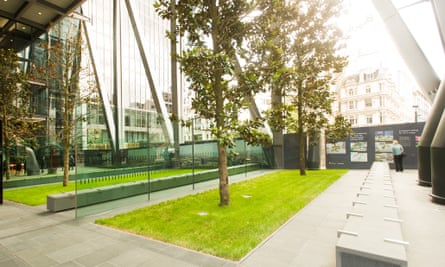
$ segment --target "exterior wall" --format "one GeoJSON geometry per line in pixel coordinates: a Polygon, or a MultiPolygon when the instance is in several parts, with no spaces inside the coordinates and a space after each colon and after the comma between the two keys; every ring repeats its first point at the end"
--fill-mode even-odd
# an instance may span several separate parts
{"type": "Polygon", "coordinates": [[[373,71],[363,71],[346,77],[342,77],[338,80],[337,101],[338,108],[337,111],[347,118],[351,123],[353,127],[360,127],[367,126],[391,124],[409,121],[408,113],[399,111],[406,109],[406,99],[400,92],[405,88],[400,88],[400,83],[394,79],[393,75],[388,70],[380,69],[376,69],[373,71]]]}
{"type": "MultiPolygon", "coordinates": [[[[148,79],[129,14],[126,1],[117,1],[121,15],[117,18],[120,29],[117,37],[119,44],[119,72],[115,72],[113,57],[114,52],[113,39],[114,35],[113,22],[113,2],[108,0],[85,1],[81,8],[85,18],[82,38],[85,43],[83,47],[81,69],[87,74],[81,77],[79,83],[81,94],[91,97],[92,101],[80,104],[75,111],[78,118],[82,115],[85,119],[76,123],[78,159],[82,160],[86,150],[103,151],[112,149],[111,143],[112,139],[110,132],[116,132],[116,127],[121,134],[118,149],[122,150],[143,147],[149,142],[156,144],[165,144],[169,139],[162,126],[163,115],[159,113],[154,102],[153,89],[149,84],[148,79]],[[106,113],[103,108],[108,105],[111,109],[110,113],[115,124],[109,127],[106,113]],[[117,113],[122,114],[120,120],[116,120],[117,113]],[[116,76],[118,77],[119,86],[116,86],[116,76]]],[[[159,18],[153,6],[155,0],[131,0],[131,5],[143,44],[146,58],[158,95],[163,101],[167,111],[171,112],[172,108],[170,40],[166,36],[166,30],[170,29],[169,21],[159,18]]],[[[58,88],[35,83],[34,88],[33,104],[36,110],[35,119],[42,122],[42,135],[38,137],[39,146],[44,147],[58,140],[51,140],[61,129],[62,102],[58,88]]],[[[63,23],[79,25],[79,20],[67,17],[52,28],[50,32],[41,36],[37,41],[18,54],[25,60],[23,66],[28,72],[31,66],[38,68],[46,62],[48,54],[41,44],[58,39],[54,37],[56,29],[63,29],[63,23]]]]}
{"type": "MultiPolygon", "coordinates": [[[[117,21],[120,28],[118,39],[120,48],[118,55],[120,62],[120,73],[114,73],[113,62],[113,4],[108,0],[87,1],[82,7],[85,15],[91,20],[86,24],[93,55],[89,55],[88,51],[84,51],[84,60],[88,61],[86,65],[92,68],[90,60],[94,57],[98,80],[92,81],[103,90],[108,99],[102,99],[109,102],[114,113],[121,109],[123,119],[114,126],[122,129],[122,143],[120,149],[135,148],[140,147],[142,143],[147,143],[149,138],[152,143],[163,143],[168,141],[162,130],[160,123],[162,115],[157,112],[137,42],[125,1],[117,1],[120,9],[120,16],[117,21]],[[120,102],[118,107],[112,98],[116,97],[114,80],[116,75],[120,76],[120,91],[118,91],[120,102]]],[[[154,1],[137,0],[131,2],[134,14],[143,43],[146,57],[156,89],[165,102],[167,110],[171,112],[172,101],[171,96],[170,40],[164,35],[170,26],[169,22],[160,18],[153,7],[154,1]]],[[[83,149],[107,148],[110,139],[107,132],[104,119],[92,119],[95,123],[87,124],[88,140],[81,143],[83,149]]],[[[104,116],[97,109],[96,116],[104,116]]]]}
{"type": "Polygon", "coordinates": [[[417,146],[425,124],[423,123],[409,123],[405,124],[397,124],[380,126],[353,128],[355,135],[334,144],[326,144],[326,161],[327,168],[339,168],[362,169],[369,169],[374,161],[382,161],[389,162],[392,168],[392,154],[391,150],[393,140],[398,140],[405,150],[404,165],[405,169],[417,169],[417,146]]]}

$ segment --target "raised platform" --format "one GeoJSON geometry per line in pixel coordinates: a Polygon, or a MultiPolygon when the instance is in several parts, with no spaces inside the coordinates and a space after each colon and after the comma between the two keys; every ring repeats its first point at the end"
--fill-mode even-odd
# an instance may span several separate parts
{"type": "Polygon", "coordinates": [[[357,193],[357,198],[352,203],[352,207],[350,212],[346,213],[347,222],[344,228],[338,231],[338,241],[336,245],[336,259],[337,267],[346,267],[353,266],[370,267],[374,266],[389,267],[406,267],[408,264],[406,250],[408,243],[403,239],[401,226],[402,220],[399,218],[397,202],[388,164],[383,162],[375,162],[372,166],[368,174],[363,181],[357,193]]]}
{"type": "MultiPolygon", "coordinates": [[[[148,180],[141,181],[89,189],[81,190],[77,192],[71,192],[47,195],[47,209],[52,212],[55,212],[72,209],[76,207],[83,207],[105,202],[140,195],[147,194],[150,192],[160,191],[177,187],[210,180],[217,179],[219,174],[217,169],[210,170],[198,172],[193,175],[192,174],[188,174],[151,180],[148,183],[148,180]]],[[[253,163],[247,164],[228,167],[229,175],[233,175],[245,172],[256,170],[260,168],[259,164],[253,163]]]]}

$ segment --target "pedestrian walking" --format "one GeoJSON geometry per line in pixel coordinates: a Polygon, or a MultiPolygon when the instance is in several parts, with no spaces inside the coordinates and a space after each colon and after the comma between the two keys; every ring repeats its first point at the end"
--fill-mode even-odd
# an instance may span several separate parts
{"type": "Polygon", "coordinates": [[[69,162],[69,170],[74,170],[75,164],[75,159],[73,155],[70,155],[69,162]]]}
{"type": "Polygon", "coordinates": [[[396,140],[394,140],[393,143],[392,150],[393,158],[395,166],[396,172],[403,172],[403,163],[404,149],[402,145],[396,140]]]}

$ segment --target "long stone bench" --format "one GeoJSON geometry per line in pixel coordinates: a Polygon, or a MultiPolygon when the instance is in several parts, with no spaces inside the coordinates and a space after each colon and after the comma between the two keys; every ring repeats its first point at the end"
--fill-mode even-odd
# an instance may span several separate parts
{"type": "Polygon", "coordinates": [[[347,220],[345,227],[337,232],[338,238],[336,249],[336,267],[343,267],[358,266],[365,267],[377,266],[382,267],[406,267],[408,263],[406,253],[407,242],[403,240],[401,225],[402,221],[398,216],[397,202],[388,164],[384,162],[374,162],[369,172],[357,193],[356,199],[353,201],[351,210],[346,214],[347,220]]]}
{"type": "MultiPolygon", "coordinates": [[[[147,180],[114,185],[82,190],[75,192],[71,192],[47,195],[47,208],[49,211],[56,212],[75,208],[76,207],[83,207],[109,201],[145,194],[149,192],[154,192],[205,181],[216,179],[218,176],[218,170],[216,169],[198,172],[193,175],[187,174],[159,179],[151,180],[149,184],[147,180]]],[[[256,170],[260,168],[259,164],[253,163],[228,167],[229,175],[233,175],[249,171],[256,170]]]]}

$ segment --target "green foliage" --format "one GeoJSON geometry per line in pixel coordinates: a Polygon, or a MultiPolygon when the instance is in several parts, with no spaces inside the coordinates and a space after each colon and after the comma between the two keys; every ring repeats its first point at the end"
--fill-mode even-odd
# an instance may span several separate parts
{"type": "Polygon", "coordinates": [[[327,123],[326,115],[331,114],[331,104],[333,100],[330,91],[330,85],[333,73],[340,72],[347,62],[346,58],[337,53],[342,47],[342,33],[332,21],[340,14],[341,2],[332,0],[300,1],[276,1],[258,0],[256,8],[262,11],[261,15],[252,20],[252,24],[248,49],[245,53],[250,58],[248,62],[250,70],[260,73],[261,86],[272,91],[272,96],[285,97],[296,107],[297,112],[279,103],[272,103],[272,109],[269,113],[269,123],[277,129],[282,129],[287,125],[295,123],[291,120],[287,120],[283,125],[284,116],[291,115],[299,127],[303,127],[304,132],[324,127],[327,123]]]}
{"type": "Polygon", "coordinates": [[[186,39],[186,44],[182,55],[175,55],[179,60],[181,69],[186,77],[188,87],[195,93],[192,102],[192,107],[198,116],[211,121],[210,129],[212,134],[218,143],[218,148],[220,179],[221,205],[228,205],[229,199],[226,153],[228,147],[233,147],[235,143],[235,138],[239,136],[247,138],[249,143],[258,143],[271,141],[256,128],[250,128],[251,126],[258,125],[259,121],[239,125],[239,115],[241,110],[249,108],[249,100],[261,89],[251,84],[256,80],[254,75],[244,75],[237,66],[237,58],[236,51],[241,49],[247,29],[242,19],[248,15],[251,8],[246,0],[207,1],[201,0],[193,0],[175,1],[159,0],[155,5],[156,10],[163,18],[172,20],[176,25],[175,32],[168,33],[169,37],[175,40],[177,34],[186,39]]]}
{"type": "Polygon", "coordinates": [[[232,207],[222,209],[214,204],[218,196],[217,189],[147,207],[106,219],[97,220],[96,223],[109,226],[192,249],[233,260],[239,260],[259,244],[307,204],[346,172],[346,170],[331,170],[309,171],[307,176],[301,178],[295,170],[288,170],[271,173],[248,181],[233,184],[231,188],[232,196],[232,207]]]}
{"type": "MultiPolygon", "coordinates": [[[[249,30],[249,41],[243,54],[247,61],[247,70],[258,75],[258,86],[271,91],[271,110],[266,113],[268,121],[275,134],[280,134],[285,127],[290,131],[296,131],[304,141],[305,136],[315,134],[327,125],[333,99],[330,90],[333,74],[341,71],[347,63],[347,59],[339,54],[339,50],[343,47],[343,34],[335,24],[335,19],[340,13],[342,7],[341,2],[336,0],[292,1],[281,1],[259,0],[256,2],[256,9],[260,11],[260,15],[251,20],[249,30]]],[[[300,165],[304,170],[304,146],[300,146],[300,165]]]]}
{"type": "MultiPolygon", "coordinates": [[[[187,44],[183,54],[179,57],[181,69],[186,76],[189,88],[195,92],[192,102],[192,107],[200,117],[212,121],[211,131],[220,144],[230,147],[234,145],[234,139],[238,136],[246,137],[250,143],[261,143],[268,142],[267,138],[258,130],[261,126],[259,122],[245,123],[240,127],[238,115],[241,109],[249,108],[250,102],[247,100],[259,90],[254,85],[256,78],[252,73],[246,74],[238,71],[235,67],[236,49],[241,47],[247,29],[242,21],[251,9],[247,2],[243,0],[218,1],[180,1],[175,4],[175,13],[172,12],[172,1],[157,1],[155,5],[158,12],[163,18],[171,19],[175,16],[177,23],[177,33],[187,39],[187,44]]],[[[175,34],[169,33],[169,37],[173,38],[175,34]]]]}
{"type": "MultiPolygon", "coordinates": [[[[3,145],[5,154],[6,164],[8,164],[11,156],[11,149],[15,146],[22,143],[32,129],[34,125],[31,119],[32,115],[32,110],[30,105],[31,95],[32,92],[29,84],[27,75],[20,69],[19,59],[16,53],[11,49],[0,49],[0,120],[3,124],[3,145]]],[[[6,175],[7,179],[9,179],[9,170],[6,175]]]]}
{"type": "MultiPolygon", "coordinates": [[[[257,92],[271,91],[271,109],[266,112],[266,118],[274,134],[280,134],[285,127],[297,131],[303,140],[306,135],[317,134],[322,128],[327,127],[333,99],[330,90],[333,74],[341,71],[348,61],[337,52],[342,48],[343,34],[335,24],[335,19],[340,13],[342,6],[341,1],[331,0],[298,1],[244,0],[216,1],[190,0],[180,1],[173,6],[172,1],[160,0],[154,5],[162,17],[177,21],[176,32],[187,39],[187,44],[184,52],[180,57],[181,68],[187,78],[188,85],[195,93],[192,105],[199,116],[213,121],[212,133],[221,145],[232,147],[234,138],[238,135],[252,143],[266,143],[271,141],[260,130],[262,121],[239,123],[238,115],[240,110],[249,106],[249,101],[257,92]],[[254,10],[258,12],[258,16],[253,16],[254,10]],[[244,65],[238,64],[238,58],[244,65]],[[283,98],[287,99],[285,104],[283,98]]],[[[300,162],[304,160],[304,146],[301,145],[300,162]]],[[[175,37],[175,33],[168,33],[171,38],[175,37]]]]}
{"type": "Polygon", "coordinates": [[[352,130],[351,123],[347,120],[341,115],[337,115],[333,124],[328,125],[328,126],[325,133],[327,143],[335,143],[340,140],[353,135],[354,133],[352,130]]]}

